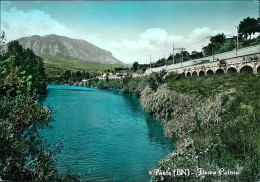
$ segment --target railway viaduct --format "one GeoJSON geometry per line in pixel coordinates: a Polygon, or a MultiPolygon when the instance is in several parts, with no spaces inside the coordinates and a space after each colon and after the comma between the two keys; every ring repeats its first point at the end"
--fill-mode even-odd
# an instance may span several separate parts
{"type": "Polygon", "coordinates": [[[171,70],[168,70],[169,75],[171,73],[181,74],[187,77],[194,76],[203,76],[215,74],[233,73],[236,72],[240,73],[241,72],[245,72],[260,73],[260,54],[257,54],[253,55],[234,58],[212,62],[201,64],[184,67],[171,70]]]}
{"type": "Polygon", "coordinates": [[[168,74],[173,73],[185,75],[186,77],[193,76],[201,76],[213,74],[218,74],[238,72],[238,73],[242,72],[246,72],[260,73],[260,45],[255,45],[253,46],[247,47],[222,53],[193,60],[186,61],[181,63],[178,63],[160,67],[152,68],[146,70],[146,74],[150,74],[153,72],[157,72],[166,71],[168,74]]]}

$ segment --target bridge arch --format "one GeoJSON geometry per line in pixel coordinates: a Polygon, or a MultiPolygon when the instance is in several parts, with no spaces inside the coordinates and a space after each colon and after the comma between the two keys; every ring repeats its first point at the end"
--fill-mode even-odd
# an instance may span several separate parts
{"type": "Polygon", "coordinates": [[[213,75],[214,74],[213,70],[209,69],[209,71],[208,69],[206,73],[208,74],[206,75],[213,75]]]}
{"type": "Polygon", "coordinates": [[[198,76],[197,72],[195,70],[192,74],[192,76],[198,76]]]}
{"type": "Polygon", "coordinates": [[[240,73],[253,73],[253,68],[250,66],[246,65],[244,66],[240,69],[240,73]]]}
{"type": "Polygon", "coordinates": [[[216,74],[224,74],[224,70],[220,68],[216,70],[216,74]]]}
{"type": "Polygon", "coordinates": [[[191,73],[189,72],[187,72],[186,75],[187,77],[191,77],[191,73]]]}
{"type": "Polygon", "coordinates": [[[227,73],[230,73],[228,74],[232,73],[236,73],[237,71],[237,69],[233,67],[231,67],[227,69],[227,73]]]}
{"type": "Polygon", "coordinates": [[[185,77],[185,73],[183,72],[179,74],[182,76],[185,77]]]}
{"type": "Polygon", "coordinates": [[[257,68],[257,72],[259,75],[260,71],[260,66],[258,66],[257,68]]]}
{"type": "Polygon", "coordinates": [[[205,76],[205,72],[204,71],[200,71],[199,74],[199,76],[205,76]]]}

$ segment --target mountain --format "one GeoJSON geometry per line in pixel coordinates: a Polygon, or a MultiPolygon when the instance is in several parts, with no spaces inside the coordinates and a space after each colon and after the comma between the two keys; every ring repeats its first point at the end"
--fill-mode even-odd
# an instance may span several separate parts
{"type": "Polygon", "coordinates": [[[40,36],[36,35],[29,37],[25,37],[17,39],[24,48],[28,48],[33,50],[36,55],[41,56],[51,56],[68,58],[72,58],[87,62],[101,63],[110,64],[125,64],[120,61],[113,56],[111,52],[102,49],[84,40],[67,38],[68,37],[51,34],[52,35],[40,36]]]}

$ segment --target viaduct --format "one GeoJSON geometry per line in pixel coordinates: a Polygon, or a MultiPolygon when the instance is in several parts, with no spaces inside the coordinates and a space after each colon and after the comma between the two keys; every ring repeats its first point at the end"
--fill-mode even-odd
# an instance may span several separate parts
{"type": "Polygon", "coordinates": [[[214,74],[234,73],[235,72],[245,72],[260,73],[260,45],[255,45],[257,46],[253,46],[239,49],[240,50],[235,50],[214,55],[198,59],[183,62],[183,63],[172,64],[167,66],[165,66],[149,69],[146,72],[147,75],[153,72],[159,72],[164,70],[168,74],[172,73],[181,74],[187,77],[194,76],[204,76],[214,74]]]}
{"type": "Polygon", "coordinates": [[[239,57],[238,58],[234,58],[207,63],[179,68],[173,70],[169,70],[168,73],[174,73],[181,74],[187,77],[194,76],[203,76],[215,74],[232,73],[239,72],[237,73],[244,72],[251,72],[257,74],[255,73],[260,73],[260,54],[255,54],[255,55],[239,57]]]}

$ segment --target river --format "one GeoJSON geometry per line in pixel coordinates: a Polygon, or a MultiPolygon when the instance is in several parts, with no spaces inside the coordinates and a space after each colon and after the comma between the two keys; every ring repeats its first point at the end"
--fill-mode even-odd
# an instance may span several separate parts
{"type": "Polygon", "coordinates": [[[69,169],[81,175],[86,174],[83,180],[110,181],[149,181],[151,177],[148,173],[148,168],[155,166],[160,159],[168,154],[173,150],[174,146],[164,135],[161,123],[144,111],[140,105],[138,98],[132,94],[126,94],[118,90],[104,90],[96,88],[88,88],[79,86],[59,85],[48,85],[47,90],[47,94],[39,98],[39,102],[49,107],[52,111],[52,116],[55,121],[51,123],[52,129],[44,129],[41,133],[48,143],[53,144],[60,140],[64,147],[61,153],[57,155],[57,160],[56,165],[59,172],[64,173],[69,169]]]}

